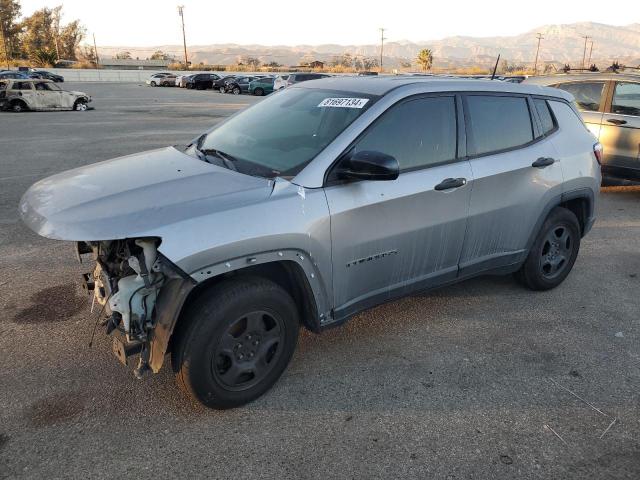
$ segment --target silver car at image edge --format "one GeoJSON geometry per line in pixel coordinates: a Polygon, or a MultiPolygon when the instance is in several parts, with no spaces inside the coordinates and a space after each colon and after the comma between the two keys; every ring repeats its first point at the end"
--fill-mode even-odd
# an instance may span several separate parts
{"type": "Polygon", "coordinates": [[[113,335],[113,351],[123,363],[137,355],[136,375],[160,370],[168,353],[179,385],[193,397],[213,409],[241,406],[266,392],[284,371],[294,351],[300,325],[314,332],[339,324],[363,310],[395,298],[485,274],[512,274],[530,290],[555,288],[568,276],[578,254],[581,239],[593,226],[599,189],[601,148],[575,111],[572,95],[557,89],[500,82],[410,77],[342,77],[304,82],[290,87],[225,120],[183,148],[168,147],[85,166],[41,180],[25,193],[19,206],[24,223],[43,237],[76,242],[78,258],[91,254],[96,264],[83,280],[107,314],[106,331],[113,335]]]}

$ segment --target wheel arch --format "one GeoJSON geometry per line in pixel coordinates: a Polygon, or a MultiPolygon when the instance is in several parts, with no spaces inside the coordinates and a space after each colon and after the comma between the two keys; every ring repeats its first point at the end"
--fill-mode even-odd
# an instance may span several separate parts
{"type": "Polygon", "coordinates": [[[244,266],[238,265],[234,268],[226,267],[232,263],[226,262],[222,266],[225,270],[208,267],[191,275],[193,279],[200,275],[206,277],[199,281],[183,279],[170,281],[163,288],[156,304],[157,322],[151,344],[150,368],[157,373],[163,365],[165,356],[180,339],[187,326],[182,318],[190,305],[216,285],[229,278],[264,278],[274,282],[291,294],[299,313],[302,326],[313,332],[319,332],[323,321],[329,313],[322,313],[328,300],[316,273],[305,268],[302,263],[311,261],[304,254],[281,251],[246,257],[244,266]]]}

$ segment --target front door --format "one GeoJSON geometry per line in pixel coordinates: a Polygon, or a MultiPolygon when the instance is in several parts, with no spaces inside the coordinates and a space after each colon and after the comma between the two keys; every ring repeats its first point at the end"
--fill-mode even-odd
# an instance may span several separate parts
{"type": "Polygon", "coordinates": [[[602,168],[603,173],[632,179],[640,180],[640,83],[628,82],[615,82],[610,107],[605,110],[599,139],[604,148],[602,168]]]}
{"type": "Polygon", "coordinates": [[[355,143],[349,153],[361,151],[377,151],[396,157],[400,166],[400,176],[394,181],[330,182],[325,189],[331,217],[335,318],[340,319],[360,310],[419,288],[424,288],[455,278],[465,230],[469,205],[471,172],[468,161],[457,157],[457,135],[456,99],[453,95],[415,97],[396,104],[379,117],[355,143]]]}

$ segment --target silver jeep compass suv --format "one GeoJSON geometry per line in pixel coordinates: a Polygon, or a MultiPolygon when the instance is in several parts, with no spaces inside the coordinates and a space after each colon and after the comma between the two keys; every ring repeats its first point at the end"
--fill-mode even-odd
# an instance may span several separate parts
{"type": "Polygon", "coordinates": [[[160,370],[168,353],[180,386],[208,407],[227,408],[242,405],[266,392],[284,371],[294,351],[300,325],[316,333],[372,306],[406,295],[484,274],[513,274],[526,286],[536,291],[556,287],[568,276],[578,254],[581,239],[592,227],[600,182],[600,147],[575,110],[572,96],[561,90],[493,81],[380,76],[365,78],[333,78],[304,82],[281,91],[220,124],[183,149],[170,147],[107,161],[52,176],[33,185],[21,199],[22,220],[37,233],[50,238],[76,241],[78,256],[91,255],[96,264],[83,280],[104,312],[106,332],[113,335],[113,351],[125,365],[131,355],[139,358],[135,374],[160,370]]]}

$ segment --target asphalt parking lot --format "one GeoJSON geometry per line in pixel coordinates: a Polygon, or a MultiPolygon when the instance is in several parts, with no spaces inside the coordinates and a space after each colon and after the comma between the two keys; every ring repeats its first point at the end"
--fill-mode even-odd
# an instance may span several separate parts
{"type": "Polygon", "coordinates": [[[388,304],[363,313],[345,325],[316,336],[303,331],[292,363],[274,389],[247,407],[230,411],[211,411],[191,402],[177,389],[170,369],[139,381],[112,356],[109,339],[99,331],[92,348],[87,347],[94,322],[75,279],[87,268],[76,263],[70,244],[39,238],[20,223],[17,208],[21,194],[35,181],[56,172],[126,154],[187,141],[229,114],[260,99],[205,91],[146,87],[136,84],[64,84],[93,95],[92,111],[15,114],[0,112],[0,450],[0,478],[453,478],[640,478],[640,196],[640,187],[604,188],[597,224],[585,239],[573,272],[559,288],[539,294],[524,289],[509,278],[486,277],[388,304]]]}

